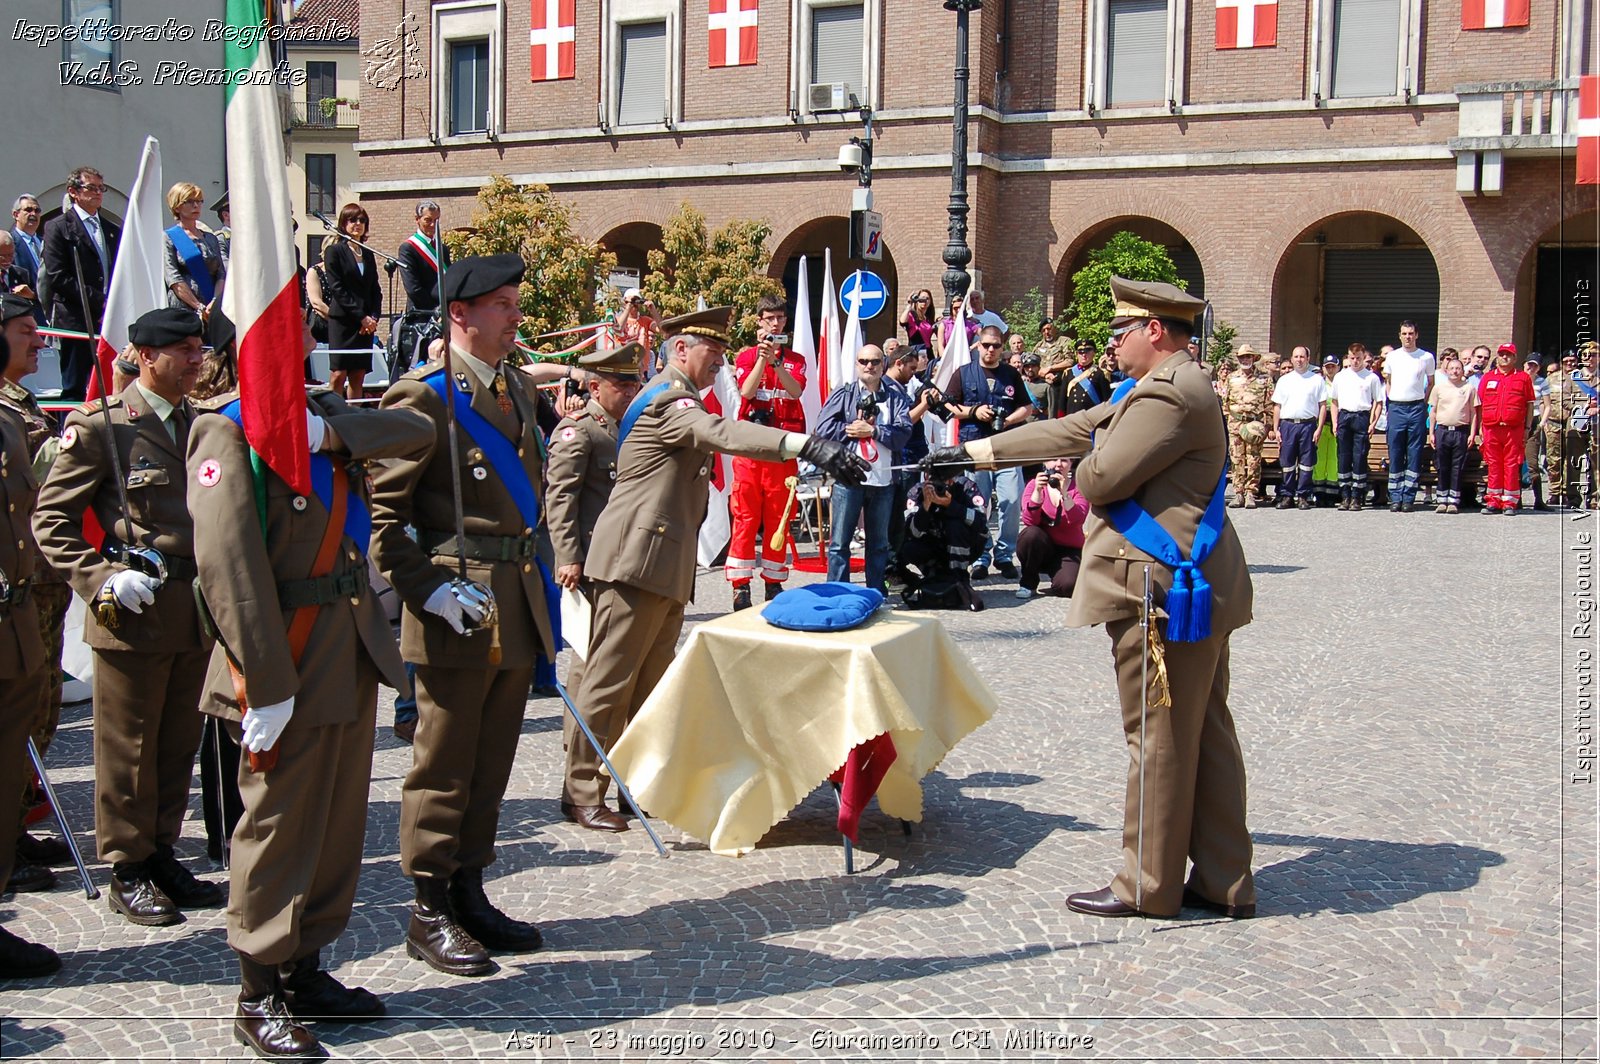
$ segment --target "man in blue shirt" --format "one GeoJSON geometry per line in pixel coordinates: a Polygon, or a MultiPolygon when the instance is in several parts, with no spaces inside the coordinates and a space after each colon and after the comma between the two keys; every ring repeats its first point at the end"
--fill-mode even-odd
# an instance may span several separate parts
{"type": "MultiPolygon", "coordinates": [[[[1020,373],[1003,362],[1004,339],[1000,328],[987,326],[980,331],[976,345],[980,359],[963,367],[958,378],[952,383],[950,409],[960,422],[959,439],[961,443],[989,438],[1029,421],[1034,406],[1020,373]]],[[[975,475],[978,493],[991,499],[999,514],[998,538],[986,536],[983,552],[970,568],[973,580],[987,579],[991,557],[998,573],[1014,580],[1018,574],[1013,560],[1020,522],[1020,505],[1023,483],[1022,468],[1016,467],[999,470],[979,470],[975,475]]]]}

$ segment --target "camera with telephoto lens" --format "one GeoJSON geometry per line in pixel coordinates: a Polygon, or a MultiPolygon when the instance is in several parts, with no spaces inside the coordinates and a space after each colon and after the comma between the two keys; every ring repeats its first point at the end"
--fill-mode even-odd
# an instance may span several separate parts
{"type": "Polygon", "coordinates": [[[879,411],[879,404],[875,396],[870,393],[863,392],[858,398],[856,406],[857,418],[874,425],[878,419],[879,411]]]}
{"type": "Polygon", "coordinates": [[[989,425],[990,430],[995,433],[999,433],[1003,430],[1006,417],[1005,412],[997,408],[993,408],[993,413],[989,425]]]}
{"type": "Polygon", "coordinates": [[[925,399],[927,411],[941,418],[949,419],[950,413],[948,399],[936,388],[930,384],[924,388],[920,394],[925,399]]]}

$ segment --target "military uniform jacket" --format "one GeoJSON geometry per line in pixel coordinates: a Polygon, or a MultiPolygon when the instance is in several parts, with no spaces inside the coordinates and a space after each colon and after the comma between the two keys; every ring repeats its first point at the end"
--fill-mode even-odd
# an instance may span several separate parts
{"type": "Polygon", "coordinates": [[[583,564],[588,556],[594,529],[610,497],[617,477],[617,426],[597,401],[591,399],[583,409],[564,419],[550,437],[548,468],[547,522],[557,565],[583,564]]]}
{"type": "MultiPolygon", "coordinates": [[[[1069,625],[1084,626],[1140,615],[1143,592],[1143,565],[1151,563],[1151,584],[1157,607],[1162,604],[1173,577],[1167,566],[1131,545],[1106,519],[1107,506],[1130,497],[1144,507],[1188,556],[1201,520],[1225,468],[1229,444],[1209,377],[1182,351],[1148,372],[1119,405],[1106,404],[1057,420],[1023,426],[984,441],[998,461],[1054,454],[1083,457],[1076,467],[1077,487],[1091,506],[1079,578],[1068,613],[1069,625]]],[[[1219,539],[1201,569],[1213,590],[1212,631],[1220,635],[1249,623],[1252,617],[1253,593],[1242,548],[1226,512],[1219,539]]]]}
{"type": "MultiPolygon", "coordinates": [[[[0,404],[0,570],[11,588],[11,595],[19,595],[23,583],[34,578],[38,557],[30,522],[40,485],[32,470],[25,425],[14,409],[0,404]]],[[[20,605],[0,602],[0,680],[14,680],[26,677],[45,664],[46,655],[38,621],[37,608],[31,594],[26,594],[20,605]]]]}
{"type": "Polygon", "coordinates": [[[1587,398],[1570,375],[1562,370],[1547,376],[1549,386],[1548,401],[1548,420],[1565,424],[1575,415],[1582,411],[1587,402],[1587,398]]]}
{"type": "Polygon", "coordinates": [[[1270,399],[1270,383],[1267,375],[1257,372],[1247,377],[1241,372],[1236,372],[1228,376],[1222,408],[1228,420],[1237,423],[1245,423],[1253,421],[1265,421],[1270,399]]]}
{"type": "MultiPolygon", "coordinates": [[[[58,452],[60,440],[58,433],[59,426],[55,418],[41,407],[36,397],[20,384],[0,379],[0,406],[11,408],[18,416],[26,431],[28,452],[35,477],[41,479],[46,475],[58,452]]],[[[42,552],[38,552],[38,562],[34,578],[36,583],[62,584],[66,581],[44,558],[42,552]]]]}
{"type": "MultiPolygon", "coordinates": [[[[193,559],[193,523],[186,503],[184,454],[195,409],[184,400],[171,415],[178,435],[175,443],[138,388],[131,386],[106,402],[125,480],[132,523],[131,536],[124,524],[112,471],[105,420],[96,403],[69,413],[59,453],[42,490],[33,525],[45,556],[69,581],[79,597],[90,603],[104,584],[120,568],[87,542],[81,518],[91,508],[108,539],[153,548],[172,561],[193,559]]],[[[201,629],[190,580],[176,576],[168,579],[141,613],[118,609],[119,626],[113,631],[100,626],[90,610],[85,625],[85,642],[96,649],[145,649],[169,652],[210,648],[211,642],[201,629]]]]}
{"type": "MultiPolygon", "coordinates": [[[[457,574],[453,543],[442,548],[449,553],[433,556],[406,532],[409,524],[423,537],[454,536],[455,522],[444,401],[423,378],[439,369],[429,365],[406,375],[387,389],[381,407],[417,411],[433,428],[431,441],[414,456],[390,462],[375,474],[373,560],[404,600],[401,649],[407,662],[457,668],[487,668],[491,638],[487,630],[460,637],[442,620],[423,611],[430,594],[457,574]]],[[[556,653],[543,582],[531,555],[511,561],[468,560],[468,576],[490,588],[498,604],[503,668],[533,667],[537,650],[554,662],[556,653]]],[[[467,432],[458,423],[459,468],[466,535],[532,539],[535,530],[527,526],[506,487],[467,432]]],[[[514,445],[543,508],[544,450],[537,423],[539,399],[524,375],[509,369],[504,373],[515,416],[502,415],[492,391],[465,372],[456,372],[455,387],[470,398],[471,407],[514,445]]]]}
{"type": "MultiPolygon", "coordinates": [[[[330,515],[316,494],[300,496],[272,471],[265,470],[266,534],[263,538],[247,445],[241,427],[222,413],[203,413],[197,418],[189,441],[187,491],[196,529],[196,556],[200,585],[222,641],[212,655],[201,711],[236,721],[239,713],[226,655],[230,653],[243,674],[249,701],[265,706],[296,697],[294,723],[312,727],[353,721],[358,713],[355,656],[362,649],[391,686],[406,690],[405,672],[387,619],[372,590],[320,606],[300,663],[294,661],[286,634],[295,611],[279,605],[279,584],[309,578],[330,515]]],[[[347,463],[352,501],[369,495],[365,462],[414,454],[431,440],[431,426],[419,416],[407,412],[357,411],[332,393],[312,395],[310,403],[337,436],[339,448],[325,455],[333,461],[347,463]]],[[[367,560],[359,545],[346,534],[330,576],[367,568],[367,560]]]]}
{"type": "Polygon", "coordinates": [[[692,381],[675,366],[669,366],[645,387],[647,392],[665,383],[647,402],[620,448],[615,490],[594,531],[584,575],[594,580],[624,583],[681,603],[689,601],[693,593],[698,533],[706,512],[713,453],[719,452],[766,461],[781,461],[782,430],[721,417],[706,410],[692,381]]]}

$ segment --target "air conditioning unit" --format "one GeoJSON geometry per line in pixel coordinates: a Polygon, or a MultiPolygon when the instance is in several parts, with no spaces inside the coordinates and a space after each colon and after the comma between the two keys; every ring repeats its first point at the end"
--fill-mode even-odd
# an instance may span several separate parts
{"type": "Polygon", "coordinates": [[[846,83],[817,83],[809,85],[808,96],[808,109],[811,113],[840,112],[856,109],[856,100],[846,83]]]}

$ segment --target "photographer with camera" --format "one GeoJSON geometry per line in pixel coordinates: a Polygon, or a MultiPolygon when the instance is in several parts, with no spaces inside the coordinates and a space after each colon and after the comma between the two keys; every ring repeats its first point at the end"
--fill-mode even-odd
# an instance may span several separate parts
{"type": "MultiPolygon", "coordinates": [[[[738,611],[751,606],[750,585],[756,574],[756,546],[759,532],[762,552],[761,571],[767,601],[777,596],[789,574],[784,552],[771,550],[771,537],[782,521],[788,497],[787,478],[798,474],[796,460],[770,461],[734,456],[730,506],[733,527],[724,571],[733,589],[733,610],[738,611]]],[[[797,433],[808,431],[800,398],[804,389],[807,369],[804,357],[789,348],[788,319],[782,295],[763,295],[757,303],[757,344],[741,351],[734,362],[741,400],[737,419],[797,433]]]]}
{"type": "MultiPolygon", "coordinates": [[[[1032,417],[1033,402],[1020,373],[1002,361],[1005,345],[1001,329],[988,325],[980,331],[977,342],[979,360],[963,366],[948,398],[950,412],[960,420],[959,441],[963,443],[990,438],[1026,422],[1032,417]]],[[[996,571],[1008,578],[1016,578],[1018,574],[1013,558],[1019,527],[1019,511],[1023,482],[1022,470],[1016,467],[995,471],[985,470],[975,473],[977,492],[993,498],[999,509],[999,533],[992,547],[996,571]]],[[[970,567],[973,581],[988,577],[991,543],[987,531],[981,554],[970,567]]]]}
{"type": "Polygon", "coordinates": [[[851,540],[859,518],[865,512],[865,586],[885,592],[885,575],[890,556],[889,531],[890,514],[896,503],[891,466],[910,436],[909,400],[903,388],[885,380],[884,352],[876,345],[865,345],[856,353],[857,381],[834,389],[820,412],[817,436],[847,444],[872,467],[863,486],[835,483],[831,495],[832,527],[827,575],[830,581],[849,582],[851,540]]]}
{"type": "Polygon", "coordinates": [[[1058,458],[1045,463],[1045,467],[1028,485],[1022,508],[1022,526],[1016,555],[1021,569],[1016,598],[1026,600],[1035,596],[1042,575],[1050,579],[1044,594],[1070,598],[1076,584],[1085,536],[1084,527],[1089,507],[1072,480],[1072,459],[1058,458]]]}
{"type": "MultiPolygon", "coordinates": [[[[904,467],[893,473],[893,504],[891,508],[889,527],[889,544],[891,560],[905,539],[905,520],[904,499],[921,476],[914,467],[928,452],[927,426],[922,422],[929,409],[929,400],[939,398],[939,393],[918,376],[918,372],[926,367],[927,349],[919,345],[901,345],[892,352],[888,348],[892,340],[885,343],[885,377],[890,383],[899,385],[907,394],[910,433],[896,458],[896,465],[904,467]]],[[[891,576],[894,568],[891,562],[891,576]]]]}
{"type": "Polygon", "coordinates": [[[987,508],[972,479],[966,476],[944,477],[932,475],[914,486],[905,500],[905,540],[895,554],[895,565],[907,584],[902,598],[908,608],[981,610],[984,603],[973,594],[968,566],[982,546],[987,532],[987,508]]]}

